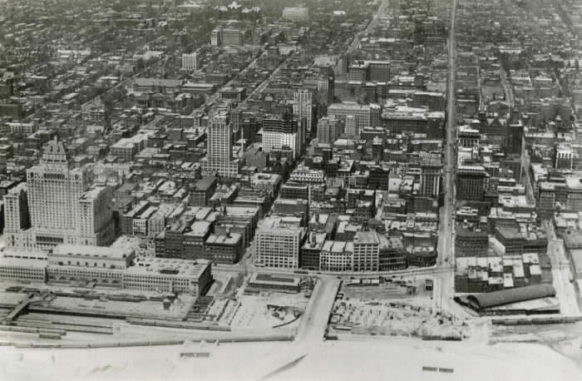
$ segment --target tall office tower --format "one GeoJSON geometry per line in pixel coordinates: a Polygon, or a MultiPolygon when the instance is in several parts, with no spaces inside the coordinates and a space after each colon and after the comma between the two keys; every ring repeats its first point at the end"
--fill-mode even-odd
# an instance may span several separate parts
{"type": "Polygon", "coordinates": [[[488,175],[484,168],[481,166],[468,166],[464,165],[458,167],[456,182],[456,195],[458,200],[482,201],[484,197],[486,182],[488,175]]]}
{"type": "Polygon", "coordinates": [[[305,128],[303,129],[306,133],[306,137],[310,135],[312,128],[312,110],[313,106],[312,97],[312,93],[308,90],[304,89],[300,89],[294,93],[294,97],[293,112],[296,117],[300,120],[305,119],[305,128]]]}
{"type": "MultiPolygon", "coordinates": [[[[231,110],[229,114],[232,130],[233,133],[237,133],[239,131],[243,115],[243,111],[237,107],[231,110]]],[[[245,138],[249,138],[245,136],[241,136],[241,138],[245,138]]]]}
{"type": "MultiPolygon", "coordinates": [[[[22,230],[30,227],[30,219],[28,207],[26,187],[26,183],[22,183],[10,189],[4,197],[4,202],[5,234],[9,235],[9,233],[16,233],[22,230]]],[[[9,246],[16,246],[13,244],[9,244],[9,246]]]]}
{"type": "Polygon", "coordinates": [[[391,62],[389,61],[367,61],[369,69],[369,73],[370,81],[386,82],[390,82],[391,76],[390,70],[391,62]]]}
{"type": "Polygon", "coordinates": [[[317,128],[317,134],[318,142],[321,143],[333,144],[339,136],[343,133],[342,128],[343,126],[341,121],[336,119],[333,117],[324,117],[319,120],[317,128]]]}
{"type": "Polygon", "coordinates": [[[506,145],[506,151],[510,153],[515,153],[520,154],[522,153],[522,149],[524,130],[524,126],[520,120],[518,122],[509,126],[508,139],[506,145]]]}
{"type": "Polygon", "coordinates": [[[188,71],[190,71],[197,70],[198,66],[198,59],[197,54],[198,53],[195,52],[188,54],[182,54],[182,69],[188,71]]]}
{"type": "Polygon", "coordinates": [[[87,191],[89,185],[87,172],[80,168],[70,169],[64,147],[60,142],[53,140],[46,144],[40,163],[27,171],[27,183],[28,209],[30,213],[30,229],[22,223],[26,208],[22,205],[27,199],[20,194],[16,203],[12,194],[8,199],[10,204],[18,207],[20,212],[11,211],[7,216],[7,226],[11,227],[7,241],[9,246],[31,249],[50,249],[59,244],[108,245],[114,237],[111,203],[112,195],[108,187],[99,187],[87,191]]]}
{"type": "Polygon", "coordinates": [[[78,225],[79,207],[78,201],[88,186],[87,173],[79,168],[69,169],[67,157],[62,143],[54,140],[47,143],[39,165],[31,168],[27,172],[28,195],[32,226],[39,229],[63,232],[70,232],[75,231],[78,225]]]}
{"type": "Polygon", "coordinates": [[[299,223],[287,222],[283,217],[267,217],[260,225],[257,230],[256,237],[257,246],[256,249],[256,262],[267,267],[285,268],[292,269],[298,268],[299,264],[299,251],[306,233],[304,228],[300,227],[299,223]]]}
{"type": "Polygon", "coordinates": [[[359,134],[357,122],[356,117],[353,115],[347,115],[345,118],[345,134],[349,137],[357,137],[359,134]]]}
{"type": "Polygon", "coordinates": [[[356,233],[353,242],[353,271],[378,271],[379,265],[379,249],[380,243],[379,234],[373,230],[371,231],[360,231],[356,233]]]}
{"type": "Polygon", "coordinates": [[[230,161],[232,158],[232,136],[230,120],[228,115],[224,113],[220,113],[212,116],[208,130],[208,159],[216,161],[230,161]]]}
{"type": "Polygon", "coordinates": [[[573,164],[574,152],[571,145],[563,143],[561,143],[556,146],[555,151],[555,168],[559,169],[563,169],[572,170],[573,164]]]}
{"type": "Polygon", "coordinates": [[[97,246],[103,246],[109,243],[114,235],[114,224],[112,223],[113,213],[111,204],[112,196],[112,192],[111,188],[99,186],[91,189],[83,194],[79,200],[79,206],[78,243],[82,245],[97,246]]]}
{"type": "Polygon", "coordinates": [[[375,136],[372,141],[372,156],[374,161],[378,162],[382,161],[384,158],[384,141],[381,137],[377,136],[375,136]]]}
{"type": "Polygon", "coordinates": [[[375,127],[381,126],[382,125],[381,120],[381,116],[382,110],[380,105],[376,104],[371,104],[369,105],[370,115],[370,126],[375,127]]]}
{"type": "Polygon", "coordinates": [[[420,190],[420,196],[427,197],[438,197],[440,191],[441,171],[441,165],[437,163],[425,163],[421,165],[420,190]]]}
{"type": "Polygon", "coordinates": [[[207,132],[207,157],[202,162],[202,169],[205,175],[209,175],[218,174],[224,177],[236,177],[238,174],[239,164],[238,160],[233,160],[232,153],[233,142],[231,125],[229,116],[227,111],[221,110],[211,115],[207,132]]]}
{"type": "Polygon", "coordinates": [[[300,124],[297,119],[288,114],[282,115],[265,115],[263,122],[262,144],[263,152],[268,153],[274,151],[278,151],[286,147],[292,150],[294,158],[298,157],[303,147],[303,143],[300,128],[300,124]]]}
{"type": "Polygon", "coordinates": [[[327,105],[333,103],[334,89],[334,79],[333,75],[323,74],[317,81],[317,91],[320,96],[320,101],[327,105]]]}
{"type": "Polygon", "coordinates": [[[216,46],[222,46],[222,29],[220,28],[215,28],[215,29],[211,31],[211,45],[216,46]]]}

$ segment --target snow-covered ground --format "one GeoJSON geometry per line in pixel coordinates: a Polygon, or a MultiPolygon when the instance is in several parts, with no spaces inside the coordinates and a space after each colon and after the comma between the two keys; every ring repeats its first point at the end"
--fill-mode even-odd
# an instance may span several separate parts
{"type": "Polygon", "coordinates": [[[571,360],[544,346],[536,344],[500,344],[492,346],[445,342],[425,342],[413,339],[395,338],[379,340],[370,338],[359,341],[331,341],[314,344],[283,343],[191,344],[179,346],[76,350],[50,350],[3,348],[0,352],[0,380],[141,380],[257,380],[269,375],[272,380],[441,380],[528,380],[582,380],[582,369],[571,360]],[[180,354],[186,352],[201,354],[209,357],[181,358],[180,354]],[[437,368],[452,369],[452,373],[439,372],[437,368]]]}
{"type": "Polygon", "coordinates": [[[291,307],[300,310],[304,310],[308,300],[302,293],[294,294],[268,293],[263,295],[241,295],[238,299],[238,304],[235,315],[231,322],[231,327],[233,330],[242,328],[245,329],[249,328],[253,329],[268,328],[294,320],[295,317],[291,310],[285,311],[281,310],[275,314],[273,310],[268,308],[268,305],[273,305],[281,307],[291,307]]]}
{"type": "Polygon", "coordinates": [[[544,224],[547,232],[549,241],[547,251],[551,261],[552,266],[553,284],[556,291],[557,297],[560,303],[560,310],[561,314],[569,316],[576,316],[581,314],[578,304],[577,295],[573,283],[573,277],[570,269],[570,265],[565,252],[564,244],[562,239],[557,239],[553,224],[546,222],[544,224]]]}

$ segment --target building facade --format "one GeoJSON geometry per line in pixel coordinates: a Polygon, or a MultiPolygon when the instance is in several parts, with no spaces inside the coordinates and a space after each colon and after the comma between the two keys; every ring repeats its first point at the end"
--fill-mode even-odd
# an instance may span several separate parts
{"type": "Polygon", "coordinates": [[[256,263],[267,267],[295,269],[299,267],[299,251],[305,235],[305,229],[300,227],[294,223],[287,223],[284,218],[276,217],[267,217],[259,227],[256,234],[256,263]]]}
{"type": "Polygon", "coordinates": [[[60,142],[53,140],[46,144],[40,163],[27,171],[26,197],[21,193],[26,190],[20,189],[18,194],[8,195],[5,232],[7,245],[26,249],[50,249],[60,244],[75,244],[101,246],[111,243],[114,238],[113,212],[111,207],[112,193],[108,187],[97,187],[89,189],[88,175],[83,168],[70,169],[64,147],[60,142]],[[30,222],[25,221],[29,210],[30,222]]]}

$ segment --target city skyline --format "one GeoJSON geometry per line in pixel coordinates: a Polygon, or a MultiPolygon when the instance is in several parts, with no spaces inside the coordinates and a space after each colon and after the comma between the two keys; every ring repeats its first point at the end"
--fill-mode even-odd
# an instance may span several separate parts
{"type": "Polygon", "coordinates": [[[0,345],[0,380],[128,380],[311,380],[330,379],[573,380],[582,377],[582,123],[582,39],[582,5],[573,0],[374,0],[370,1],[190,0],[163,1],[9,0],[0,3],[0,345]]]}

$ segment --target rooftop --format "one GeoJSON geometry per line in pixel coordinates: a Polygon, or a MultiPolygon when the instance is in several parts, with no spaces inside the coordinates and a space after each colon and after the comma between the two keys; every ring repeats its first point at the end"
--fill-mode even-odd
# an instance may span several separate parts
{"type": "Polygon", "coordinates": [[[119,246],[114,248],[108,247],[77,245],[62,244],[57,246],[53,249],[53,252],[48,254],[49,257],[53,255],[66,255],[90,257],[94,257],[116,259],[126,258],[133,255],[133,251],[130,247],[119,246]]]}
{"type": "Polygon", "coordinates": [[[206,260],[199,260],[195,261],[178,259],[160,258],[146,258],[140,257],[135,260],[135,264],[127,269],[126,272],[130,274],[141,275],[148,275],[159,274],[165,276],[173,276],[177,277],[192,276],[198,278],[202,275],[205,270],[210,266],[210,262],[206,260]]]}

